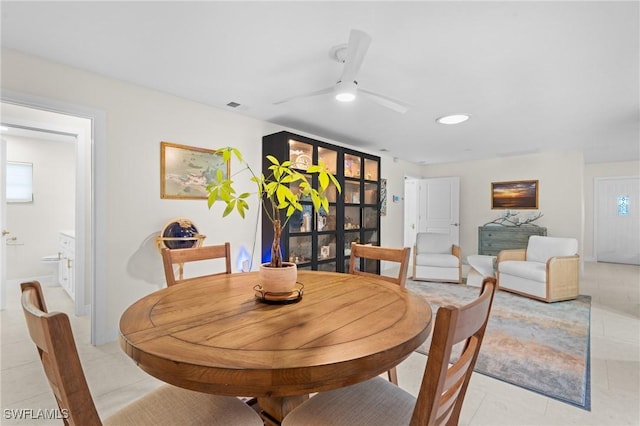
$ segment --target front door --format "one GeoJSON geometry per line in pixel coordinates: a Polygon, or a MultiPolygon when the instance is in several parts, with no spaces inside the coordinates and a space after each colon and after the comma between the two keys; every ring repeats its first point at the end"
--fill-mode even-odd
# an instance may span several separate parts
{"type": "Polygon", "coordinates": [[[595,195],[596,257],[597,261],[640,265],[640,209],[638,204],[640,200],[640,177],[613,177],[611,178],[596,178],[595,185],[595,195]]]}

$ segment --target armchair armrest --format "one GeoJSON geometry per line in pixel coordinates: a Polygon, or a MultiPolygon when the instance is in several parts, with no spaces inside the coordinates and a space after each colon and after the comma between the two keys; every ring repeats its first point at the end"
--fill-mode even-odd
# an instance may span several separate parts
{"type": "Polygon", "coordinates": [[[554,301],[570,299],[578,296],[579,292],[579,255],[572,256],[562,256],[550,258],[547,262],[547,295],[548,301],[554,301]]]}
{"type": "Polygon", "coordinates": [[[503,250],[498,253],[497,259],[497,263],[500,263],[502,261],[511,261],[509,260],[518,261],[524,261],[526,258],[526,249],[510,249],[508,250],[503,250]]]}

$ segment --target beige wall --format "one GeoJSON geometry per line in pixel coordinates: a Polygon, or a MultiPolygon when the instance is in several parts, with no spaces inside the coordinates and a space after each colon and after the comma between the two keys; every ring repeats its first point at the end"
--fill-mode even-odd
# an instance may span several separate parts
{"type": "MultiPolygon", "coordinates": [[[[284,129],[279,126],[96,75],[9,50],[2,50],[2,89],[68,104],[83,106],[104,112],[106,116],[106,146],[97,150],[105,153],[96,157],[96,168],[106,168],[95,172],[106,175],[106,183],[96,182],[100,197],[106,195],[106,210],[95,212],[105,220],[104,237],[97,235],[97,252],[105,253],[96,260],[96,284],[103,287],[104,300],[98,300],[106,305],[105,318],[98,321],[97,342],[116,339],[119,317],[125,308],[140,297],[163,286],[164,280],[160,258],[155,251],[153,239],[168,220],[182,215],[191,218],[210,241],[230,241],[235,255],[243,247],[250,248],[255,237],[256,203],[251,203],[251,212],[245,222],[235,216],[222,219],[219,205],[211,213],[203,200],[160,200],[160,142],[165,141],[207,148],[234,146],[242,150],[247,161],[258,170],[261,163],[261,136],[284,129]]],[[[389,245],[402,245],[402,207],[395,204],[382,219],[382,241],[389,245]]],[[[383,176],[389,180],[398,194],[404,171],[418,167],[404,162],[395,163],[388,157],[382,157],[383,176]]],[[[255,265],[259,260],[259,249],[254,258],[255,265]]]]}
{"type": "MultiPolygon", "coordinates": [[[[250,248],[255,236],[256,204],[251,203],[251,212],[245,222],[236,217],[221,219],[220,206],[210,213],[204,201],[160,200],[159,168],[160,140],[208,148],[230,145],[241,149],[249,163],[259,169],[261,136],[284,129],[279,126],[78,70],[8,50],[2,50],[2,89],[103,111],[106,116],[106,138],[104,152],[96,161],[96,168],[104,167],[105,183],[97,183],[96,191],[106,194],[106,211],[95,212],[104,218],[104,237],[98,235],[97,246],[105,253],[95,262],[104,264],[98,268],[97,282],[104,287],[105,318],[98,325],[98,342],[116,339],[118,320],[123,310],[135,300],[165,285],[160,259],[155,251],[153,239],[168,220],[178,216],[190,217],[210,241],[230,241],[235,256],[242,247],[250,248]]],[[[387,215],[382,217],[381,243],[397,247],[403,244],[403,203],[391,201],[394,194],[402,199],[405,174],[414,177],[461,176],[461,245],[465,256],[477,251],[477,227],[497,217],[500,212],[490,210],[490,182],[538,178],[540,182],[540,211],[545,215],[537,223],[548,228],[550,235],[573,236],[583,241],[583,206],[584,167],[581,155],[575,152],[556,153],[430,166],[420,166],[382,156],[382,177],[388,179],[387,215]]],[[[255,253],[254,263],[259,262],[259,253],[255,253]]]]}
{"type": "Polygon", "coordinates": [[[499,217],[502,210],[491,210],[490,182],[522,180],[539,180],[539,210],[519,210],[521,214],[541,212],[543,216],[534,223],[547,228],[548,235],[574,237],[582,242],[583,216],[583,159],[581,153],[573,152],[557,152],[516,157],[497,158],[489,160],[425,166],[424,177],[453,176],[460,176],[460,243],[463,257],[477,252],[477,227],[499,217]]]}

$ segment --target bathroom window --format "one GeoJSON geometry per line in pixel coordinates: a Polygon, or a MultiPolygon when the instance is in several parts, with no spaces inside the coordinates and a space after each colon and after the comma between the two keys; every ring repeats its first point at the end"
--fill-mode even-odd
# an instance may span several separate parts
{"type": "Polygon", "coordinates": [[[15,162],[7,162],[6,196],[7,202],[14,203],[24,203],[33,201],[33,163],[15,162]]]}
{"type": "Polygon", "coordinates": [[[620,195],[622,196],[618,196],[618,205],[617,203],[618,211],[618,215],[621,216],[628,216],[629,214],[629,196],[627,195],[620,195]]]}

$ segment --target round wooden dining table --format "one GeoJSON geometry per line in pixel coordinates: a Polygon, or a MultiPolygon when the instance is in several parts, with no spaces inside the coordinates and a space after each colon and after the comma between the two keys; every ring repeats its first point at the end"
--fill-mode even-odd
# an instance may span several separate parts
{"type": "Polygon", "coordinates": [[[304,286],[301,299],[295,303],[277,305],[264,303],[254,289],[258,279],[257,272],[222,275],[212,278],[198,278],[148,294],[125,310],[120,320],[120,346],[147,373],[167,383],[184,388],[221,395],[257,397],[261,408],[277,422],[311,393],[347,386],[375,377],[400,363],[426,340],[431,330],[431,309],[424,299],[399,286],[379,279],[341,273],[299,270],[298,283],[304,286]]]}

